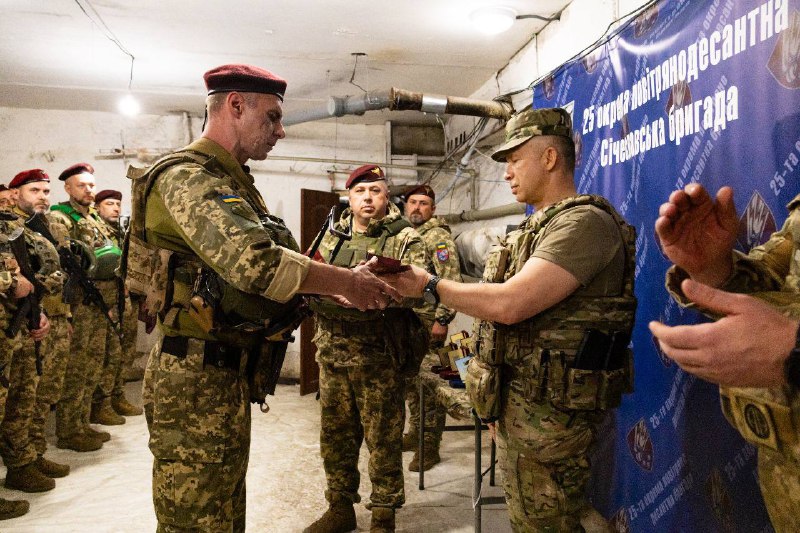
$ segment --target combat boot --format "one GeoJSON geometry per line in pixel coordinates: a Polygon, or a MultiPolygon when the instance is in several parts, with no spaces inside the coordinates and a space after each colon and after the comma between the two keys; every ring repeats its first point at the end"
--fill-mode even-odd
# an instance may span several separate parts
{"type": "Polygon", "coordinates": [[[69,449],[78,452],[88,452],[98,450],[103,447],[103,442],[86,434],[80,433],[67,438],[59,438],[57,441],[56,446],[61,449],[69,449]]]}
{"type": "Polygon", "coordinates": [[[377,507],[373,507],[370,529],[370,533],[395,533],[395,511],[393,508],[377,507]]]}
{"type": "Polygon", "coordinates": [[[55,488],[55,481],[42,473],[36,468],[35,463],[30,463],[22,467],[14,468],[8,467],[5,482],[5,487],[30,493],[45,492],[55,488]]]}
{"type": "MultiPolygon", "coordinates": [[[[428,471],[435,465],[441,462],[438,450],[429,450],[426,446],[424,465],[424,471],[428,471]]],[[[419,472],[419,455],[416,451],[409,466],[409,471],[414,472],[419,472]]]]}
{"type": "Polygon", "coordinates": [[[99,431],[94,429],[87,425],[83,430],[83,433],[93,439],[101,442],[102,443],[107,442],[112,438],[109,432],[103,431],[99,431]]]}
{"type": "Polygon", "coordinates": [[[29,502],[25,500],[6,500],[0,497],[0,520],[6,520],[22,516],[28,512],[29,508],[29,502]]]}
{"type": "Polygon", "coordinates": [[[345,533],[356,530],[357,525],[355,513],[352,502],[337,502],[330,505],[328,509],[319,519],[303,530],[303,533],[345,533]]]}
{"type": "Polygon", "coordinates": [[[417,450],[419,445],[418,441],[419,439],[418,433],[414,432],[410,432],[403,435],[402,442],[402,451],[404,452],[417,450]]]}
{"type": "Polygon", "coordinates": [[[143,409],[132,404],[125,398],[124,394],[112,397],[111,404],[113,409],[118,415],[127,416],[137,416],[143,414],[143,409]]]}
{"type": "Polygon", "coordinates": [[[90,422],[92,423],[106,425],[121,425],[125,423],[125,418],[115,412],[111,404],[111,398],[104,398],[98,403],[93,402],[90,415],[90,422]]]}
{"type": "Polygon", "coordinates": [[[67,476],[70,471],[69,465],[60,464],[49,460],[40,455],[34,464],[39,471],[48,477],[53,478],[62,478],[67,476]]]}

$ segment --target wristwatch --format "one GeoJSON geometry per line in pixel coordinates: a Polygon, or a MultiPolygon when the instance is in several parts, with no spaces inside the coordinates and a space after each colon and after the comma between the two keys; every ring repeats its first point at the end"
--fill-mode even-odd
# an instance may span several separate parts
{"type": "Polygon", "coordinates": [[[440,325],[445,327],[449,325],[450,321],[443,317],[441,317],[434,320],[440,325]]]}
{"type": "Polygon", "coordinates": [[[787,382],[794,390],[800,390],[800,328],[798,328],[795,347],[790,351],[789,355],[784,364],[784,371],[787,382]]]}
{"type": "Polygon", "coordinates": [[[437,285],[442,279],[434,275],[427,283],[424,288],[422,297],[425,302],[434,305],[439,303],[440,299],[437,291],[436,290],[437,285]]]}

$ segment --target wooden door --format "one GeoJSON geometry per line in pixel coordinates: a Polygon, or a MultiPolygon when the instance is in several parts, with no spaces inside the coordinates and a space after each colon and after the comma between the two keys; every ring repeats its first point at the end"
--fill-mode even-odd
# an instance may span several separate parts
{"type": "MultiPolygon", "coordinates": [[[[339,196],[334,193],[323,191],[301,189],[301,250],[307,251],[325,221],[331,207],[339,204],[339,196]]],[[[311,341],[314,329],[313,318],[308,318],[301,324],[300,347],[300,395],[318,392],[319,387],[319,369],[315,359],[316,348],[311,341]]]]}

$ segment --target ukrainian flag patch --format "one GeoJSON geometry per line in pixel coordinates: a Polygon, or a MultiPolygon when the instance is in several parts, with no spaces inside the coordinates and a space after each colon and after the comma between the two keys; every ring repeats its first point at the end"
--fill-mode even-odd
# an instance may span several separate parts
{"type": "Polygon", "coordinates": [[[220,198],[222,202],[227,203],[239,203],[243,201],[244,200],[240,197],[235,195],[220,195],[219,199],[220,198]]]}

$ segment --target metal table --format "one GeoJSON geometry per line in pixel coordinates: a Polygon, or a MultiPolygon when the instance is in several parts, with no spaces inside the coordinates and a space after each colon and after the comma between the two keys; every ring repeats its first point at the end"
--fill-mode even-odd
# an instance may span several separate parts
{"type": "Polygon", "coordinates": [[[453,388],[445,381],[423,364],[419,376],[420,422],[421,429],[419,433],[418,456],[420,466],[419,477],[419,490],[424,490],[424,433],[425,407],[424,390],[426,386],[432,387],[436,392],[436,402],[446,408],[448,414],[458,420],[472,420],[473,424],[455,425],[445,425],[443,431],[474,431],[475,443],[475,466],[472,496],[474,512],[474,532],[481,533],[481,513],[483,505],[488,505],[505,503],[504,497],[492,497],[482,496],[483,478],[489,473],[489,486],[495,486],[496,445],[492,439],[490,451],[490,464],[486,471],[482,470],[482,430],[487,428],[475,414],[470,403],[466,390],[453,388]]]}

